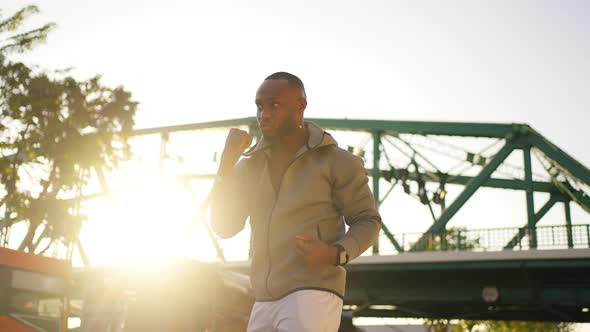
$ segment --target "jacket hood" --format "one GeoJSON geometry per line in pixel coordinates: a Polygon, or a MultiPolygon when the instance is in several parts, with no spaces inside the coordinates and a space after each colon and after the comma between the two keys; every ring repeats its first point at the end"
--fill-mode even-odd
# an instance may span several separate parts
{"type": "MultiPolygon", "coordinates": [[[[302,148],[305,151],[311,150],[322,146],[333,145],[337,145],[336,141],[329,133],[325,131],[314,123],[305,121],[304,123],[308,132],[308,139],[306,143],[306,146],[302,148]]],[[[273,144],[262,137],[258,143],[252,148],[244,153],[243,152],[243,156],[249,157],[257,153],[257,152],[267,150],[273,144]]]]}

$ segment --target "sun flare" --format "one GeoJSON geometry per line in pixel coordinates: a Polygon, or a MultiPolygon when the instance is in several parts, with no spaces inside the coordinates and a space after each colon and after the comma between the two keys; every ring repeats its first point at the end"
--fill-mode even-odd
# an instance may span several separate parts
{"type": "Polygon", "coordinates": [[[217,132],[212,134],[177,138],[168,142],[166,158],[161,158],[156,154],[161,144],[153,137],[146,139],[134,139],[132,143],[134,148],[134,159],[107,175],[109,191],[85,203],[85,209],[88,219],[81,232],[80,237],[87,255],[94,266],[107,265],[128,265],[136,263],[157,263],[172,259],[196,259],[202,261],[212,261],[219,260],[214,241],[218,241],[226,257],[230,259],[247,259],[248,235],[241,235],[234,239],[221,241],[211,237],[206,226],[207,212],[202,210],[211,185],[211,179],[191,176],[197,174],[214,174],[218,146],[209,142],[223,142],[223,132],[217,132]],[[204,150],[197,153],[186,152],[194,149],[199,139],[210,144],[203,144],[204,150]],[[182,159],[174,157],[183,155],[182,159]]]}

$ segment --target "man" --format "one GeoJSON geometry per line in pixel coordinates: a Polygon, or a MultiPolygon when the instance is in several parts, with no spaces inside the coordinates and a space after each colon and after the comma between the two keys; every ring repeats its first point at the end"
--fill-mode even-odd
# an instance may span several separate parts
{"type": "Polygon", "coordinates": [[[211,227],[220,237],[229,238],[243,229],[246,220],[249,216],[252,231],[251,248],[252,252],[251,281],[256,299],[248,326],[248,332],[269,331],[336,331],[339,325],[345,286],[346,271],[342,266],[357,257],[373,244],[378,236],[381,220],[368,184],[367,173],[360,158],[340,148],[332,137],[314,124],[304,121],[304,111],[307,105],[305,89],[300,79],[289,73],[279,72],[266,77],[256,93],[257,118],[262,137],[255,147],[244,153],[253,140],[247,132],[232,128],[227,137],[212,195],[211,214],[211,227]],[[350,225],[347,232],[344,223],[350,225]]]}

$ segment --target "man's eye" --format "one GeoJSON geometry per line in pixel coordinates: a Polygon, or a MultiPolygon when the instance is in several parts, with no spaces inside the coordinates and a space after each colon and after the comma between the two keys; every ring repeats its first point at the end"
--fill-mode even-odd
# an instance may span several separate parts
{"type": "Polygon", "coordinates": [[[277,102],[273,102],[275,103],[272,103],[272,106],[273,108],[277,108],[281,105],[277,102]]]}
{"type": "Polygon", "coordinates": [[[262,105],[261,104],[257,104],[256,107],[258,111],[261,111],[262,109],[262,105]]]}

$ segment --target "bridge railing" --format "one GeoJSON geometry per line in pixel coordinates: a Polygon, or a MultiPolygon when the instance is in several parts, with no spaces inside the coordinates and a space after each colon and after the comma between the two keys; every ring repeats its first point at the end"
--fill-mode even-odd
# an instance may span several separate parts
{"type": "MultiPolygon", "coordinates": [[[[559,249],[590,248],[590,224],[583,224],[579,225],[565,225],[541,226],[531,229],[525,227],[519,228],[468,229],[464,228],[451,228],[440,232],[430,233],[423,237],[424,233],[404,233],[395,235],[404,252],[413,251],[478,251],[527,250],[531,249],[529,241],[531,232],[536,232],[537,244],[536,250],[559,249]]],[[[388,254],[388,248],[383,248],[381,254],[388,254]]],[[[383,238],[381,243],[387,242],[387,238],[383,238]]],[[[394,253],[395,249],[389,248],[394,253]]]]}

